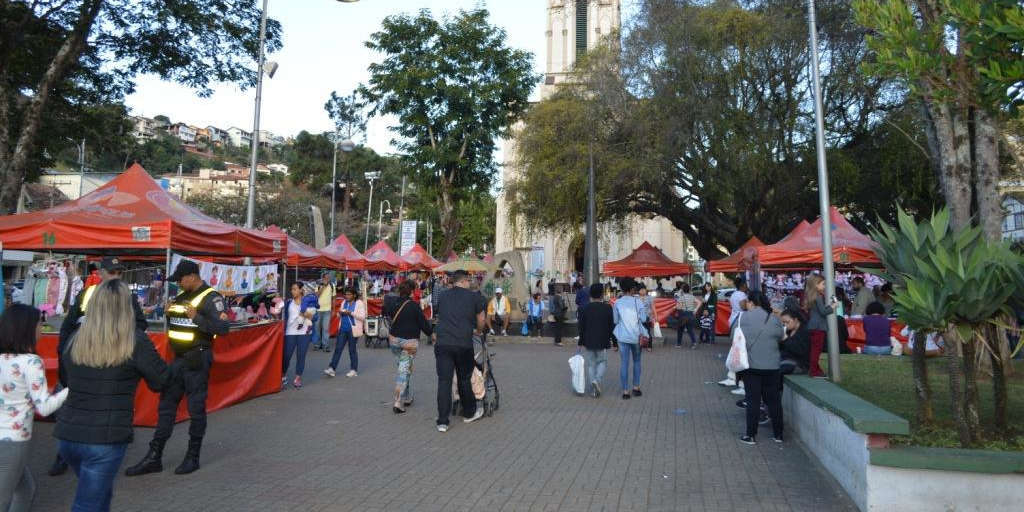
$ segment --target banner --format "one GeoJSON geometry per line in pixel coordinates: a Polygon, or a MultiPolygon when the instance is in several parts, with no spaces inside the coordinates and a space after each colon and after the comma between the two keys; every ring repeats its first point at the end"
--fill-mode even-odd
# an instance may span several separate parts
{"type": "Polygon", "coordinates": [[[260,291],[269,286],[276,288],[278,266],[274,264],[266,265],[229,265],[202,261],[173,254],[171,264],[172,272],[183,258],[194,262],[200,267],[200,277],[209,285],[221,293],[232,294],[246,294],[260,291]]]}
{"type": "Polygon", "coordinates": [[[417,226],[418,222],[414,220],[407,220],[402,222],[400,239],[399,252],[399,256],[405,256],[410,249],[414,246],[416,242],[417,226]]]}

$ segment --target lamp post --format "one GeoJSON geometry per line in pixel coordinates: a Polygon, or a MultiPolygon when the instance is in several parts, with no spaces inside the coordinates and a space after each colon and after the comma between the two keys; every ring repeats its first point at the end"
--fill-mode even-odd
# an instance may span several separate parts
{"type": "MultiPolygon", "coordinates": [[[[809,32],[811,60],[810,59],[814,98],[816,129],[816,143],[818,175],[819,200],[822,236],[823,271],[825,280],[826,297],[834,297],[835,290],[830,211],[830,201],[824,139],[823,108],[819,72],[819,61],[814,0],[808,0],[809,32]]],[[[841,381],[839,362],[839,346],[836,314],[827,315],[827,334],[829,370],[829,379],[837,383],[841,381]]]]}
{"type": "Polygon", "coordinates": [[[381,239],[382,227],[382,217],[384,213],[384,204],[387,203],[388,207],[386,213],[392,215],[391,204],[387,199],[380,201],[379,205],[378,226],[377,236],[378,240],[381,239]]]}
{"type": "Polygon", "coordinates": [[[373,181],[380,178],[380,171],[373,171],[371,172],[366,172],[365,175],[366,179],[370,182],[370,188],[368,200],[368,208],[365,231],[364,242],[364,252],[367,250],[369,237],[370,216],[372,211],[373,181]]]}
{"type": "Polygon", "coordinates": [[[584,272],[586,284],[589,285],[599,282],[598,265],[595,218],[596,214],[595,179],[593,148],[593,140],[588,145],[589,164],[588,169],[587,212],[585,231],[584,272]]]}
{"type": "Polygon", "coordinates": [[[339,131],[336,126],[333,144],[332,185],[332,198],[330,216],[330,240],[333,241],[335,236],[335,219],[337,183],[337,165],[339,144],[342,151],[346,153],[351,152],[355,146],[352,140],[348,138],[338,143],[339,131]]]}

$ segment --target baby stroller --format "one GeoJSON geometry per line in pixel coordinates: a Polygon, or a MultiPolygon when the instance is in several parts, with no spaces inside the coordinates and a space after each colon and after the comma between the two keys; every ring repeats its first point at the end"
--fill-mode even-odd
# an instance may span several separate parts
{"type": "MultiPolygon", "coordinates": [[[[500,394],[493,373],[492,362],[493,358],[485,342],[475,335],[473,339],[474,353],[474,368],[472,376],[472,387],[479,406],[482,406],[486,417],[492,416],[499,407],[500,394]]],[[[453,381],[453,394],[454,398],[452,416],[462,415],[462,410],[457,390],[457,381],[453,381]]]]}

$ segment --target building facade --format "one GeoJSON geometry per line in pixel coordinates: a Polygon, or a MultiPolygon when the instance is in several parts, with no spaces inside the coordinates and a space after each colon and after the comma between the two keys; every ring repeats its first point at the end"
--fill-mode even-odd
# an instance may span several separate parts
{"type": "Polygon", "coordinates": [[[252,143],[252,133],[237,127],[232,127],[226,130],[231,144],[231,145],[237,147],[250,147],[252,143]]]}
{"type": "MultiPolygon", "coordinates": [[[[577,58],[599,44],[604,37],[616,36],[621,25],[621,0],[548,0],[546,32],[546,69],[540,95],[542,99],[548,97],[569,80],[577,58]]],[[[509,208],[503,194],[498,194],[495,254],[513,251],[520,254],[532,278],[547,280],[553,278],[564,282],[573,272],[583,272],[583,226],[565,233],[544,232],[529,233],[517,228],[514,219],[509,217],[509,208]]],[[[666,219],[660,217],[652,219],[637,218],[618,226],[598,225],[598,259],[601,264],[623,258],[643,242],[647,241],[663,250],[666,255],[676,261],[692,260],[693,251],[685,236],[666,219]]],[[[503,183],[513,182],[522,171],[517,164],[517,149],[514,137],[503,143],[503,183]]]]}

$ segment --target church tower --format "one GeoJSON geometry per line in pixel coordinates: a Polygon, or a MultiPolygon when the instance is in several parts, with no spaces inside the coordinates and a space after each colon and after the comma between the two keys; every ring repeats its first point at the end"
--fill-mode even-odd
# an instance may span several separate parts
{"type": "Polygon", "coordinates": [[[577,58],[599,44],[601,38],[618,31],[621,25],[621,0],[547,0],[549,4],[546,31],[546,68],[541,93],[542,98],[546,98],[555,91],[556,85],[566,81],[576,62],[577,58]]]}

